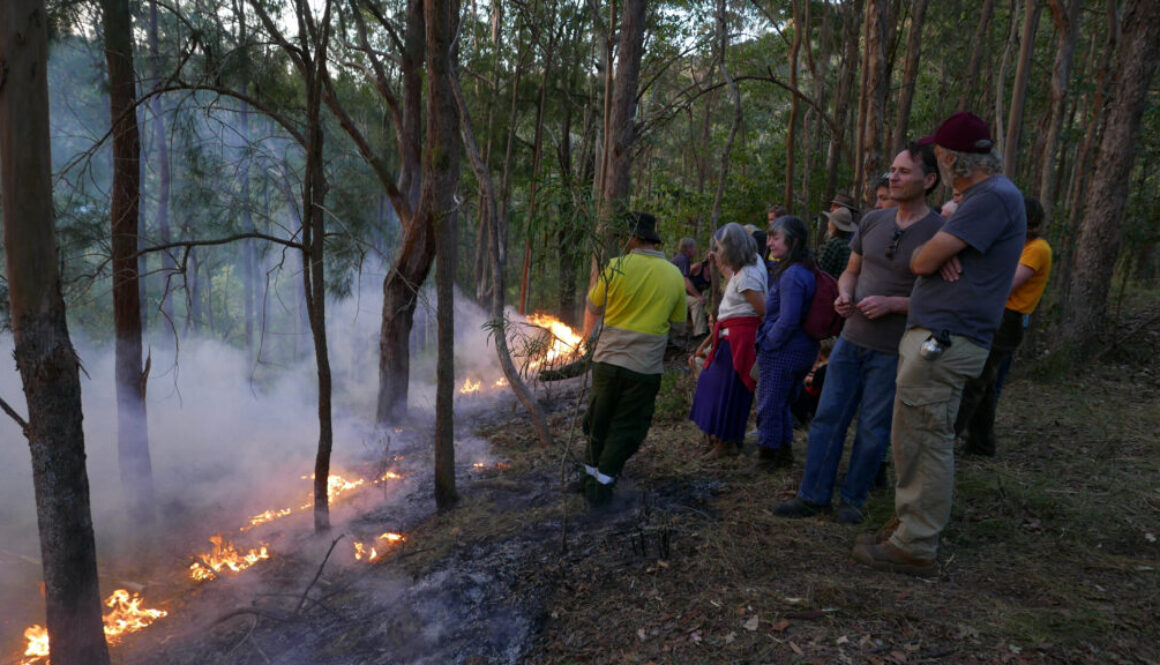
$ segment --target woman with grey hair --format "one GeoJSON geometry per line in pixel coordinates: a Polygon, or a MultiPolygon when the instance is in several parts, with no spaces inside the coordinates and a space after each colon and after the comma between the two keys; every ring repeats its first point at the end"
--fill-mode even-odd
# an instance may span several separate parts
{"type": "Polygon", "coordinates": [[[716,322],[713,326],[711,348],[705,360],[704,370],[699,377],[689,417],[709,438],[713,445],[707,455],[712,458],[735,455],[744,436],[756,384],[750,372],[756,362],[755,337],[764,313],[767,290],[767,273],[763,261],[759,260],[754,241],[738,223],[728,223],[715,234],[711,256],[727,279],[716,322]]]}

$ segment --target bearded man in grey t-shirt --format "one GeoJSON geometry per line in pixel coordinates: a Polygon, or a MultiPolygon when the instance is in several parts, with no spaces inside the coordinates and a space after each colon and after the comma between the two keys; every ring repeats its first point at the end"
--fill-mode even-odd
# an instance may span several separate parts
{"type": "Polygon", "coordinates": [[[938,536],[949,520],[954,480],[953,425],[965,382],[982,372],[993,334],[998,328],[1025,237],[1026,222],[1022,193],[1001,173],[1002,161],[993,147],[987,125],[973,113],[959,112],[949,117],[933,135],[918,142],[933,145],[943,180],[964,193],[962,203],[939,232],[912,254],[910,269],[919,276],[910,297],[907,330],[901,338],[891,440],[896,475],[895,505],[897,522],[858,540],[853,552],[854,559],[874,568],[923,576],[937,575],[938,536]]]}

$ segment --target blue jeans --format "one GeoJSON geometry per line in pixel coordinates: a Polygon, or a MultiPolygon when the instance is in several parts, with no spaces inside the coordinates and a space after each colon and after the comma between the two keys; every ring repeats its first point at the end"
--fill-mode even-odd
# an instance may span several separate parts
{"type": "Polygon", "coordinates": [[[845,479],[840,491],[841,499],[845,504],[860,507],[865,503],[890,439],[898,355],[869,350],[839,337],[831,353],[817,410],[810,428],[806,464],[798,497],[811,504],[830,505],[838,467],[842,456],[847,432],[854,415],[860,411],[855,437],[845,479]]]}

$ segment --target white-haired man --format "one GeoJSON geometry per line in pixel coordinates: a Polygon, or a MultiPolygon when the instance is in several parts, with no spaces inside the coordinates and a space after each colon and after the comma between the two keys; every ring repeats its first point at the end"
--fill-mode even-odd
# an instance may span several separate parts
{"type": "Polygon", "coordinates": [[[982,372],[994,333],[998,329],[1025,238],[1026,220],[1022,194],[1002,172],[1002,160],[994,149],[987,124],[970,112],[958,112],[947,118],[933,135],[920,140],[920,144],[933,145],[942,179],[964,194],[958,210],[930,240],[914,251],[909,266],[918,277],[910,297],[906,332],[901,340],[891,436],[893,459],[897,475],[895,501],[897,523],[858,539],[852,556],[872,568],[923,576],[937,575],[938,537],[949,520],[954,480],[954,422],[965,383],[982,372]]]}

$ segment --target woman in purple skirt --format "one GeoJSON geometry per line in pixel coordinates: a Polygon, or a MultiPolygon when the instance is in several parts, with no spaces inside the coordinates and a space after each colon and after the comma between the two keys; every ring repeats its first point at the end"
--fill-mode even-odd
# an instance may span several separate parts
{"type": "Polygon", "coordinates": [[[758,467],[769,471],[792,466],[793,422],[790,407],[792,395],[815,362],[819,349],[819,343],[804,332],[803,325],[817,287],[814,272],[814,263],[809,251],[808,229],[802,220],[792,215],[776,219],[770,228],[767,241],[771,258],[777,260],[765,305],[765,316],[757,335],[757,362],[760,373],[757,392],[758,460],[758,467]]]}
{"type": "Polygon", "coordinates": [[[728,279],[712,332],[712,344],[696,388],[690,417],[710,439],[712,446],[706,456],[713,458],[735,455],[744,436],[755,387],[751,371],[755,363],[755,337],[765,310],[768,274],[764,265],[759,259],[754,241],[739,224],[729,223],[715,234],[713,255],[719,268],[728,279]]]}

